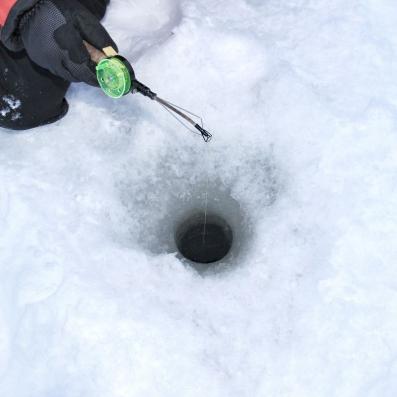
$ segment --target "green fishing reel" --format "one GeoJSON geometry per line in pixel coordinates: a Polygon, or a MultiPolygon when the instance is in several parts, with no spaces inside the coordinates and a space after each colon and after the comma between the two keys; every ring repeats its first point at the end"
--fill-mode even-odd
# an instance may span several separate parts
{"type": "Polygon", "coordinates": [[[115,55],[103,59],[97,64],[96,69],[97,79],[100,86],[104,93],[108,96],[115,99],[120,98],[130,93],[134,93],[138,92],[143,95],[153,100],[157,99],[157,94],[152,91],[146,86],[137,80],[133,69],[128,60],[119,55],[115,55]]]}
{"type": "Polygon", "coordinates": [[[96,66],[96,72],[99,85],[105,94],[112,98],[120,98],[134,91],[135,74],[131,64],[126,59],[119,55],[114,56],[102,59],[96,66]]]}

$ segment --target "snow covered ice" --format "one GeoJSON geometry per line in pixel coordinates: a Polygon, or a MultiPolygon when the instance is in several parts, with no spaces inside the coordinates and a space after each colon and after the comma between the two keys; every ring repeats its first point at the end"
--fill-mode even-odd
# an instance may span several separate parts
{"type": "Polygon", "coordinates": [[[56,124],[23,133],[0,132],[0,397],[173,397],[177,396],[240,397],[388,397],[397,396],[397,68],[397,7],[393,0],[112,0],[105,24],[119,44],[121,53],[132,61],[139,79],[164,97],[202,115],[215,140],[209,144],[184,129],[155,103],[136,95],[113,101],[91,87],[74,85],[69,94],[70,115],[56,124]],[[223,272],[201,276],[168,250],[160,232],[175,210],[196,199],[207,177],[211,192],[223,191],[239,204],[250,236],[237,260],[223,272]]]}

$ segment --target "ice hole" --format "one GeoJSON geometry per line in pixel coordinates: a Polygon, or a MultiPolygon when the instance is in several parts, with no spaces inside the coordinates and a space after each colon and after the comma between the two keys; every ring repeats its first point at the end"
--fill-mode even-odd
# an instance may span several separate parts
{"type": "Polygon", "coordinates": [[[219,261],[225,258],[231,250],[233,243],[233,232],[231,226],[220,216],[213,214],[207,214],[204,212],[198,212],[184,220],[179,226],[175,234],[175,243],[180,254],[185,258],[195,263],[202,264],[211,264],[219,261]]]}

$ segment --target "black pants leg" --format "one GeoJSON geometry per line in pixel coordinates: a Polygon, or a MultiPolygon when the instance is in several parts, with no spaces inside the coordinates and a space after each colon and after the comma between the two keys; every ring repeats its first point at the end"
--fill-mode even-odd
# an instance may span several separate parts
{"type": "Polygon", "coordinates": [[[32,128],[53,122],[61,118],[67,113],[68,107],[67,103],[64,97],[69,86],[69,83],[53,75],[44,69],[36,65],[29,59],[24,51],[16,53],[9,51],[0,43],[0,126],[9,129],[20,130],[32,128]]]}
{"type": "MultiPolygon", "coordinates": [[[[54,75],[32,62],[24,51],[16,53],[8,50],[0,42],[0,127],[16,130],[23,130],[51,123],[60,119],[67,113],[68,105],[64,97],[70,83],[54,75]]],[[[99,18],[103,17],[109,0],[78,0],[99,18]]]]}

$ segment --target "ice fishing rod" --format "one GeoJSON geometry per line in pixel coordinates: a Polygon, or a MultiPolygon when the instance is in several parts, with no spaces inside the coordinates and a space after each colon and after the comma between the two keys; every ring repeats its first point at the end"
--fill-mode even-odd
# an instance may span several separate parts
{"type": "MultiPolygon", "coordinates": [[[[190,128],[184,124],[183,120],[193,126],[200,134],[206,143],[212,139],[212,134],[203,128],[202,118],[189,111],[161,98],[148,87],[140,82],[136,79],[134,70],[128,60],[121,56],[111,47],[104,48],[100,51],[85,41],[84,43],[91,56],[91,58],[96,64],[96,73],[98,82],[103,92],[108,96],[112,98],[120,98],[130,93],[139,93],[158,103],[166,109],[174,117],[186,127],[190,130],[190,128]],[[200,124],[191,118],[193,117],[200,119],[200,124]]],[[[193,133],[198,133],[192,130],[193,133]]]]}

